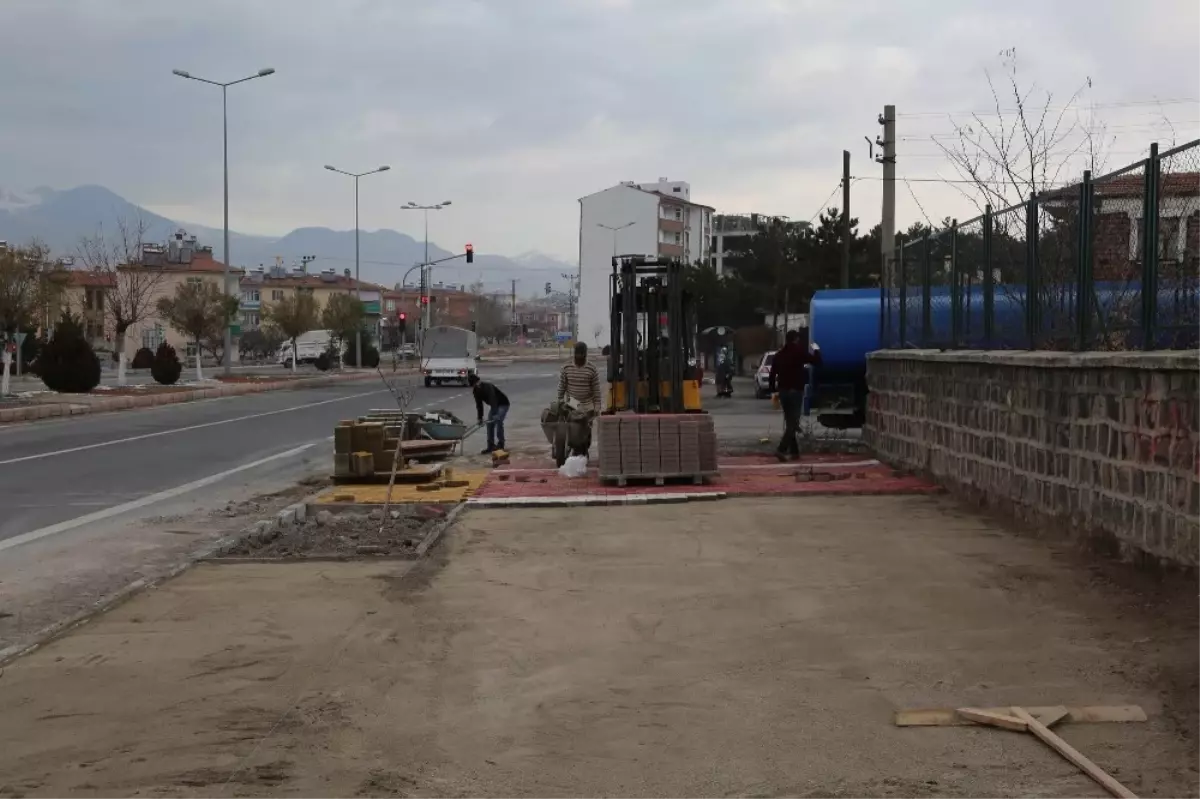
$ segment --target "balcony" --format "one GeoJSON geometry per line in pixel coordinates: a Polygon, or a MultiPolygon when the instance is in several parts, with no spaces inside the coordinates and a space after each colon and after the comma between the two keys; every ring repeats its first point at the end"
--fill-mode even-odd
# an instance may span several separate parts
{"type": "Polygon", "coordinates": [[[658,245],[658,254],[661,256],[674,257],[678,258],[683,256],[683,245],[663,243],[661,241],[658,245]]]}
{"type": "Polygon", "coordinates": [[[660,218],[658,227],[660,231],[671,233],[682,233],[685,228],[684,224],[682,221],[671,219],[660,218]]]}

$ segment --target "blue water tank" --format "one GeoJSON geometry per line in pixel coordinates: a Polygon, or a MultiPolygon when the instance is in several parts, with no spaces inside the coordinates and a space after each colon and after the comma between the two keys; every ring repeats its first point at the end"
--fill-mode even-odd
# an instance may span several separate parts
{"type": "Polygon", "coordinates": [[[818,374],[829,376],[847,373],[861,372],[865,367],[865,354],[879,348],[879,324],[881,293],[879,288],[821,290],[816,292],[811,299],[809,311],[809,341],[820,345],[823,362],[818,374]]]}

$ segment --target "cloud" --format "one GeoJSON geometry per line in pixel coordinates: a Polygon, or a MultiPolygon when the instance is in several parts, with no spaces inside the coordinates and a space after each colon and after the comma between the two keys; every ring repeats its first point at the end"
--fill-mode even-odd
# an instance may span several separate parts
{"type": "MultiPolygon", "coordinates": [[[[362,224],[419,233],[420,217],[397,212],[404,202],[455,201],[430,232],[443,244],[471,240],[483,251],[516,253],[534,248],[572,257],[577,239],[577,198],[623,180],[668,176],[692,182],[694,198],[723,210],[775,212],[808,219],[839,179],[842,148],[853,153],[854,212],[868,226],[879,219],[878,167],[866,155],[883,104],[892,102],[904,113],[937,112],[901,118],[901,175],[956,177],[927,137],[953,128],[948,112],[987,109],[992,102],[983,74],[1003,48],[1018,46],[1022,75],[1064,99],[1091,76],[1091,103],[1200,97],[1195,61],[1196,4],[1164,0],[1148,12],[1121,2],[878,2],[839,4],[801,0],[487,0],[440,0],[436,2],[237,0],[8,0],[0,5],[0,74],[19,78],[0,82],[0,182],[7,188],[103,184],[134,201],[205,225],[221,224],[220,89],[171,76],[173,67],[223,81],[272,66],[278,73],[228,90],[232,223],[245,233],[279,233],[303,225],[351,226],[352,192],[344,179],[320,169],[327,162],[355,172],[387,162],[393,171],[362,180],[362,224]]],[[[1102,114],[1119,131],[1116,164],[1163,133],[1162,110],[1136,105],[1102,114]]],[[[968,206],[954,187],[921,182],[912,188],[931,217],[965,214],[968,206]]],[[[1165,108],[1184,136],[1200,124],[1195,105],[1165,108]]],[[[897,193],[902,226],[922,216],[907,189],[897,193]]]]}

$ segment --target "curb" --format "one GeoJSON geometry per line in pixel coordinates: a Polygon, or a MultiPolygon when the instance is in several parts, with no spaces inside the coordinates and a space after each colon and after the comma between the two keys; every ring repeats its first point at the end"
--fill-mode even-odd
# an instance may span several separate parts
{"type": "Polygon", "coordinates": [[[701,501],[713,501],[728,498],[729,494],[722,491],[702,492],[660,493],[633,495],[578,495],[559,497],[470,498],[464,504],[470,508],[534,508],[665,504],[701,501]]]}
{"type": "Polygon", "coordinates": [[[358,373],[351,375],[337,375],[287,380],[265,381],[261,383],[234,383],[165,394],[150,394],[143,396],[121,396],[101,399],[85,406],[73,406],[67,401],[57,404],[36,405],[17,408],[0,409],[0,424],[13,423],[100,413],[246,395],[271,391],[304,389],[377,378],[376,373],[358,373]]]}
{"type": "Polygon", "coordinates": [[[297,523],[305,519],[307,503],[317,495],[314,494],[277,512],[271,519],[261,520],[237,532],[222,538],[191,554],[162,574],[152,578],[140,578],[95,602],[89,607],[65,619],[47,626],[29,636],[27,640],[0,649],[0,667],[34,651],[85,624],[98,615],[113,609],[142,592],[173,579],[198,563],[212,559],[230,551],[251,537],[258,536],[265,542],[278,537],[281,525],[297,523]]]}

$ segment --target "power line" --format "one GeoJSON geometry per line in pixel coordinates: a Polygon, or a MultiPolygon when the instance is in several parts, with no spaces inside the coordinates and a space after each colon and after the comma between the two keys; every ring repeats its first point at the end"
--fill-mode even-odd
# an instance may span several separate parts
{"type": "Polygon", "coordinates": [[[809,226],[828,206],[828,203],[841,187],[842,182],[839,180],[827,198],[822,203],[816,212],[810,218],[808,222],[809,226]]]}
{"type": "MultiPolygon", "coordinates": [[[[1081,105],[1076,104],[1056,107],[1047,106],[1044,110],[1049,111],[1062,111],[1074,108],[1085,110],[1108,108],[1117,108],[1147,106],[1157,106],[1191,104],[1200,104],[1200,100],[1193,98],[1178,98],[1176,99],[1153,100],[1081,105]]],[[[931,111],[897,114],[897,117],[908,118],[942,116],[994,116],[1019,113],[1017,108],[995,110],[954,112],[948,111],[931,111]]]]}
{"type": "Polygon", "coordinates": [[[908,179],[903,179],[904,182],[911,196],[929,225],[931,229],[935,226],[933,222],[928,215],[920,201],[917,197],[908,179]]]}

